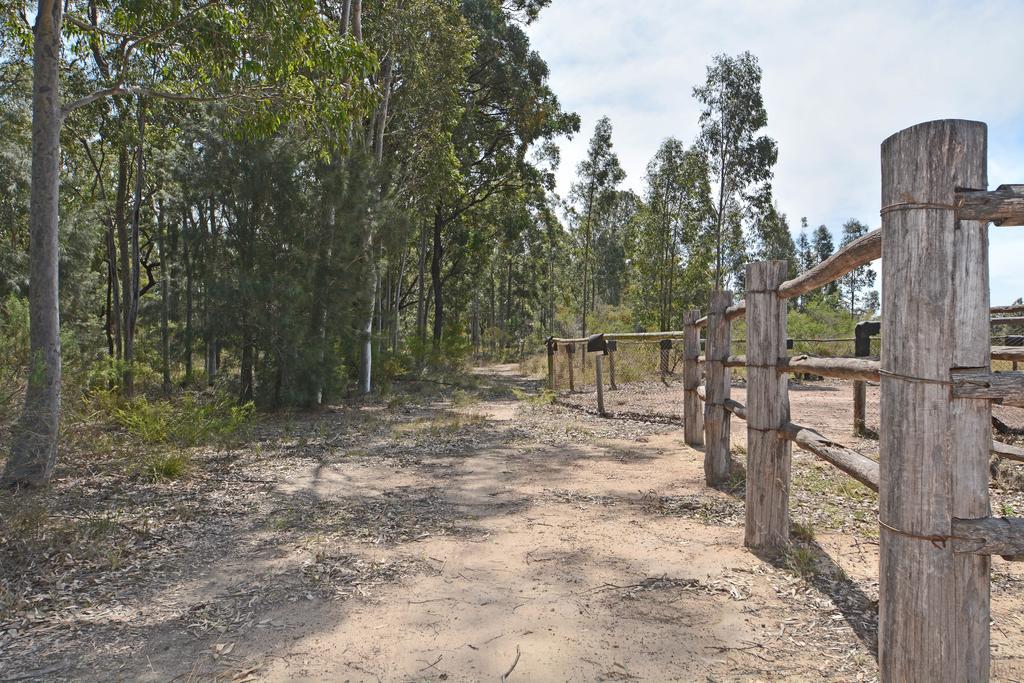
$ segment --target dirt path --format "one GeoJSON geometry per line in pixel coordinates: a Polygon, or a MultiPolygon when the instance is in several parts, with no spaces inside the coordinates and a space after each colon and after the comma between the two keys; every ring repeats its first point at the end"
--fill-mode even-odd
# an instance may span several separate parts
{"type": "MultiPolygon", "coordinates": [[[[506,366],[486,370],[477,386],[446,393],[445,400],[371,407],[276,425],[232,464],[233,494],[218,527],[197,524],[187,545],[167,531],[178,560],[160,575],[141,573],[85,627],[78,618],[75,638],[47,650],[29,676],[95,680],[582,681],[779,679],[870,680],[878,676],[874,658],[877,590],[873,495],[801,454],[795,456],[793,515],[800,541],[786,558],[758,558],[742,549],[742,471],[732,492],[709,490],[703,484],[702,454],[683,446],[675,426],[601,418],[527,397],[538,387],[506,366]]],[[[997,559],[994,585],[993,674],[1006,681],[1024,677],[1020,571],[997,559]]],[[[0,640],[0,681],[20,671],[10,641],[0,640]]],[[[742,423],[734,428],[742,460],[742,423]]]]}

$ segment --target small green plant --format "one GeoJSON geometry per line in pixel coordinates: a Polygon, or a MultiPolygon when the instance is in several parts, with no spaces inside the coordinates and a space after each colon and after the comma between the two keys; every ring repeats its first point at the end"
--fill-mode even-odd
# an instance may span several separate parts
{"type": "Polygon", "coordinates": [[[1007,503],[1003,503],[1000,507],[1000,512],[1003,517],[1013,517],[1017,516],[1017,512],[1013,506],[1007,503]]]}
{"type": "Polygon", "coordinates": [[[452,395],[452,402],[454,406],[463,407],[473,405],[480,402],[480,398],[461,389],[456,389],[452,395]]]}
{"type": "Polygon", "coordinates": [[[118,571],[123,566],[124,560],[124,554],[120,548],[108,548],[105,555],[106,564],[111,571],[118,571]]]}
{"type": "Polygon", "coordinates": [[[796,540],[804,542],[810,542],[815,540],[815,528],[813,522],[809,521],[807,522],[793,522],[791,531],[792,535],[796,540]]]}
{"type": "Polygon", "coordinates": [[[154,481],[165,480],[172,480],[180,478],[186,474],[190,467],[191,463],[189,458],[186,454],[179,452],[157,455],[150,458],[147,464],[147,472],[154,481]]]}
{"type": "Polygon", "coordinates": [[[804,578],[817,575],[818,571],[817,560],[812,550],[802,546],[797,545],[788,549],[785,556],[786,566],[794,573],[804,578]]]}

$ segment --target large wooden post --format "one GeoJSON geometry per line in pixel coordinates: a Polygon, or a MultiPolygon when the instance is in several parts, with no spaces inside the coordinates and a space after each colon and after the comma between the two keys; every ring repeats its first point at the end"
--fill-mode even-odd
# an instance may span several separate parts
{"type": "Polygon", "coordinates": [[[708,314],[706,360],[706,400],[704,410],[705,446],[705,457],[704,466],[706,482],[709,486],[717,486],[728,481],[731,466],[730,443],[730,415],[723,402],[730,397],[730,374],[724,363],[730,353],[730,324],[725,315],[726,310],[732,302],[732,293],[727,291],[716,291],[711,294],[708,314]]]}
{"type": "Polygon", "coordinates": [[[779,285],[787,279],[788,262],[781,260],[748,264],[746,281],[747,365],[747,448],[745,545],[758,550],[777,551],[787,547],[789,539],[789,491],[791,464],[791,443],[781,436],[781,429],[789,420],[788,375],[777,370],[779,359],[787,355],[786,314],[787,302],[777,296],[779,285]]]}
{"type": "Polygon", "coordinates": [[[699,310],[693,309],[685,312],[683,319],[684,326],[683,353],[683,384],[684,440],[687,445],[698,447],[704,445],[703,432],[703,407],[697,392],[701,378],[701,371],[698,359],[700,355],[700,331],[695,323],[699,316],[699,310]]]}
{"type": "Polygon", "coordinates": [[[548,390],[555,391],[556,387],[555,364],[555,351],[557,347],[553,339],[549,337],[546,341],[547,361],[547,380],[548,390]]]}
{"type": "Polygon", "coordinates": [[[569,389],[570,393],[575,392],[574,376],[573,357],[575,350],[575,344],[570,342],[565,344],[567,370],[568,368],[569,389]]]}
{"type": "Polygon", "coordinates": [[[987,224],[954,220],[954,188],[986,188],[986,125],[977,122],[948,120],[920,124],[891,136],[882,145],[882,323],[887,339],[882,348],[879,520],[880,524],[880,596],[879,661],[882,681],[984,681],[989,679],[989,557],[954,553],[949,537],[953,518],[980,518],[989,515],[988,485],[989,405],[985,400],[951,398],[950,370],[988,372],[989,358],[987,224]]]}
{"type": "Polygon", "coordinates": [[[609,388],[612,390],[617,390],[615,371],[615,357],[617,350],[617,341],[613,340],[609,340],[607,343],[608,358],[609,374],[609,388]]]}
{"type": "Polygon", "coordinates": [[[672,339],[664,339],[659,342],[660,355],[659,370],[660,377],[663,383],[667,382],[667,377],[669,373],[669,364],[670,354],[672,347],[672,339]]]}
{"type": "MultiPolygon", "coordinates": [[[[853,431],[855,436],[861,437],[866,436],[866,383],[862,380],[855,380],[853,386],[853,431]]],[[[878,333],[880,329],[880,323],[864,321],[857,324],[855,328],[855,357],[869,357],[871,353],[871,336],[878,333]]]]}

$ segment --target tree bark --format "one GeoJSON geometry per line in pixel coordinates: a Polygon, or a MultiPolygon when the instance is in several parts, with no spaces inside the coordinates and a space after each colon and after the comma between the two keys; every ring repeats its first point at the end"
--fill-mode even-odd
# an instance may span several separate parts
{"type": "Polygon", "coordinates": [[[426,261],[428,232],[426,224],[421,225],[418,254],[417,307],[417,337],[420,343],[421,352],[425,348],[426,340],[427,315],[426,306],[426,261]]]}
{"type": "Polygon", "coordinates": [[[161,362],[163,391],[169,394],[171,390],[170,359],[169,323],[170,295],[170,260],[166,248],[166,239],[163,201],[159,200],[157,212],[158,229],[157,236],[161,270],[161,280],[160,284],[161,298],[161,362]]]}
{"type": "Polygon", "coordinates": [[[440,208],[435,213],[433,232],[433,246],[431,258],[431,274],[434,304],[433,340],[434,348],[438,349],[442,340],[443,326],[443,283],[441,275],[441,269],[443,253],[442,234],[444,223],[440,208]]]}
{"type": "MultiPolygon", "coordinates": [[[[127,365],[130,361],[132,350],[129,340],[132,290],[130,243],[126,210],[128,200],[129,162],[127,143],[122,143],[118,153],[118,175],[115,196],[114,220],[117,239],[121,297],[120,335],[122,352],[120,358],[127,365]]],[[[123,369],[121,379],[123,391],[126,378],[123,369]]]]}
{"type": "Polygon", "coordinates": [[[191,251],[192,231],[189,227],[190,219],[187,212],[191,210],[186,208],[186,213],[183,214],[182,232],[183,250],[183,255],[186,283],[186,291],[185,296],[186,300],[184,342],[184,356],[185,374],[184,383],[189,386],[194,380],[193,353],[194,339],[193,316],[193,290],[194,270],[193,257],[191,251]]]}
{"type": "Polygon", "coordinates": [[[112,338],[112,357],[118,360],[122,358],[123,351],[122,342],[122,329],[120,283],[118,279],[117,252],[115,241],[115,226],[108,216],[108,224],[106,232],[107,265],[108,269],[108,285],[111,295],[111,307],[109,312],[108,331],[112,338]]]}
{"type": "Polygon", "coordinates": [[[5,486],[44,486],[50,479],[56,462],[59,436],[61,369],[58,269],[59,261],[58,225],[59,213],[61,108],[59,88],[62,6],[60,0],[39,0],[34,35],[32,154],[32,181],[30,203],[30,350],[31,366],[23,411],[14,431],[13,447],[1,480],[5,486]]]}
{"type": "Polygon", "coordinates": [[[144,175],[145,102],[140,98],[138,104],[138,130],[139,138],[136,152],[133,205],[130,239],[130,288],[126,288],[125,323],[124,338],[125,364],[123,380],[124,384],[123,389],[126,396],[130,398],[134,395],[134,340],[139,308],[140,288],[140,229],[144,175]]]}

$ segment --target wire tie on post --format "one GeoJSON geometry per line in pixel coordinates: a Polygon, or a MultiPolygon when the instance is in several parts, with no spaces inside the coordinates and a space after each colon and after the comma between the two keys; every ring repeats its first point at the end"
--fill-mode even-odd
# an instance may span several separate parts
{"type": "Polygon", "coordinates": [[[890,525],[883,521],[879,515],[878,521],[880,526],[885,529],[896,534],[909,538],[928,541],[936,548],[942,550],[946,549],[946,543],[951,540],[957,540],[970,541],[975,539],[949,534],[950,535],[939,534],[919,534],[899,529],[890,525]]]}
{"type": "Polygon", "coordinates": [[[958,207],[954,205],[924,202],[899,202],[882,207],[880,211],[880,215],[885,215],[888,213],[896,211],[926,209],[951,210],[956,210],[958,207]]]}
{"type": "Polygon", "coordinates": [[[945,380],[939,380],[922,378],[910,376],[892,372],[884,369],[879,369],[879,375],[888,377],[905,380],[907,381],[926,384],[931,384],[943,386],[952,386],[952,382],[945,380]]]}

